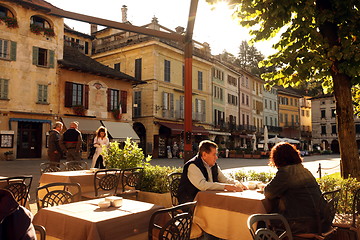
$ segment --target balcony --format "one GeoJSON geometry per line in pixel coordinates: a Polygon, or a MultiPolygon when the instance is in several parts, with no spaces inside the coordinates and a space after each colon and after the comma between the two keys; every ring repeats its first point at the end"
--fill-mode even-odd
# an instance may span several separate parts
{"type": "Polygon", "coordinates": [[[282,132],[282,127],[272,126],[267,126],[269,132],[273,132],[278,133],[282,132]]]}

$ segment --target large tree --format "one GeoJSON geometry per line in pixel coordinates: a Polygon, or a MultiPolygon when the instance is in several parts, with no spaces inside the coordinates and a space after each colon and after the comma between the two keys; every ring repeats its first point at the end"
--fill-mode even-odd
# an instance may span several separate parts
{"type": "Polygon", "coordinates": [[[239,52],[236,64],[250,72],[256,75],[260,75],[260,70],[258,66],[258,63],[264,59],[264,56],[258,51],[254,45],[250,46],[247,41],[242,41],[240,46],[239,47],[239,52]]]}
{"type": "MultiPolygon", "coordinates": [[[[340,146],[342,177],[353,176],[360,180],[360,164],[356,140],[354,121],[354,112],[352,98],[352,88],[360,83],[360,0],[354,0],[228,0],[235,7],[235,13],[240,20],[242,25],[251,28],[251,32],[254,41],[269,40],[280,33],[280,40],[273,46],[279,51],[269,57],[263,63],[268,66],[280,64],[278,71],[262,75],[270,84],[287,85],[296,85],[302,81],[320,81],[325,92],[331,92],[335,95],[338,132],[340,146]]],[[[219,0],[206,0],[213,3],[219,0]]]]}

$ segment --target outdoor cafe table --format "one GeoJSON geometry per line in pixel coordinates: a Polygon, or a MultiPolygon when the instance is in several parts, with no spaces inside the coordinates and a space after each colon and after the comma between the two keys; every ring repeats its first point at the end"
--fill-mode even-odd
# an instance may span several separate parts
{"type": "MultiPolygon", "coordinates": [[[[80,184],[82,193],[85,193],[94,191],[94,177],[95,173],[90,171],[91,170],[80,170],[78,171],[67,171],[55,172],[43,173],[40,178],[39,182],[41,187],[42,186],[51,183],[59,182],[74,183],[78,183],[80,184]]],[[[118,189],[121,189],[121,181],[119,181],[118,189]]]]}
{"type": "Polygon", "coordinates": [[[98,207],[97,203],[105,198],[78,202],[40,209],[33,219],[33,224],[41,225],[45,227],[47,236],[47,240],[51,239],[76,240],[116,240],[114,239],[138,240],[147,239],[147,232],[150,218],[153,212],[162,208],[161,206],[133,200],[123,199],[123,205],[119,208],[112,207],[104,209],[98,207]]]}
{"type": "Polygon", "coordinates": [[[215,236],[223,239],[236,240],[240,239],[245,240],[251,240],[252,238],[247,226],[247,220],[250,215],[257,213],[266,213],[270,206],[263,194],[253,190],[246,190],[242,192],[227,192],[209,191],[199,192],[196,197],[197,204],[195,209],[192,229],[191,238],[199,237],[203,231],[215,236]]]}

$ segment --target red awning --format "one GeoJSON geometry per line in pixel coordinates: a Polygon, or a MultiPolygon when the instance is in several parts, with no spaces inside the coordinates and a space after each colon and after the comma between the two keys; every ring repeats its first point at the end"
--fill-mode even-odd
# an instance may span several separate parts
{"type": "MultiPolygon", "coordinates": [[[[161,125],[170,129],[172,134],[172,135],[181,134],[184,130],[184,125],[182,124],[173,123],[163,122],[157,122],[161,125]]],[[[192,125],[192,133],[196,135],[209,135],[208,129],[207,131],[203,126],[198,126],[192,125]]]]}

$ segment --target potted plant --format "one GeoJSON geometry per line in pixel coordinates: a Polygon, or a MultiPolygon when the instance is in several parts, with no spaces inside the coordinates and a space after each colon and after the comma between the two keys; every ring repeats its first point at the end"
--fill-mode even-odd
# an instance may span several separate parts
{"type": "Polygon", "coordinates": [[[252,152],[252,149],[248,148],[246,148],[244,152],[244,158],[251,158],[252,157],[252,153],[251,155],[252,152]]]}
{"type": "Polygon", "coordinates": [[[42,27],[35,24],[31,24],[30,27],[30,31],[36,34],[36,35],[40,35],[43,29],[42,27]]]}
{"type": "Polygon", "coordinates": [[[51,37],[55,36],[55,34],[54,29],[50,28],[43,28],[43,34],[46,36],[51,37]]]}
{"type": "Polygon", "coordinates": [[[13,151],[9,150],[11,151],[7,151],[4,153],[5,159],[6,161],[10,161],[14,160],[13,153],[13,151]]]}
{"type": "Polygon", "coordinates": [[[85,114],[85,110],[86,110],[84,106],[82,105],[76,105],[71,108],[73,109],[75,114],[80,116],[84,116],[85,114]]]}

